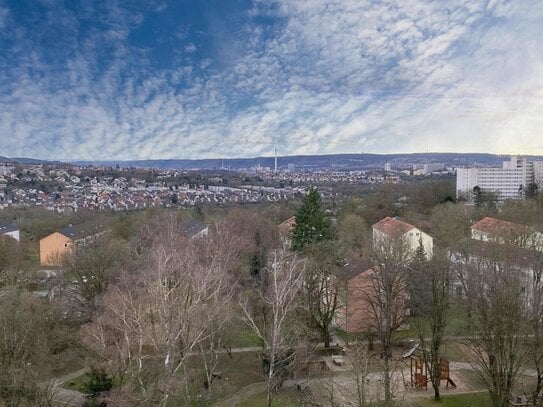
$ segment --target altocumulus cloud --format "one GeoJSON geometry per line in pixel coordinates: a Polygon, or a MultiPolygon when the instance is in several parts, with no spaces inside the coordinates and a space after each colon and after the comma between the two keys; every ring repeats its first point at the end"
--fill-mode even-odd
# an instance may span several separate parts
{"type": "Polygon", "coordinates": [[[121,159],[227,157],[270,154],[275,144],[283,154],[415,151],[482,151],[543,154],[543,143],[540,133],[543,122],[543,2],[516,0],[387,1],[369,2],[354,0],[301,0],[237,2],[202,1],[164,2],[74,2],[70,7],[51,2],[0,1],[0,127],[0,155],[69,159],[121,159]]]}

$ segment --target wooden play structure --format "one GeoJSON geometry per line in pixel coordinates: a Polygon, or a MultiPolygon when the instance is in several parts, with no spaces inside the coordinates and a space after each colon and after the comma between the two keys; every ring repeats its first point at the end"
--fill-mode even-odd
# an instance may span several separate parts
{"type": "MultiPolygon", "coordinates": [[[[402,359],[409,359],[410,373],[410,381],[406,385],[416,389],[427,389],[430,378],[428,370],[428,366],[431,361],[426,360],[423,353],[420,348],[420,343],[416,343],[412,348],[402,355],[402,359]]],[[[444,359],[440,359],[440,381],[446,381],[446,389],[450,385],[456,389],[456,385],[450,376],[450,369],[449,362],[444,359]]]]}

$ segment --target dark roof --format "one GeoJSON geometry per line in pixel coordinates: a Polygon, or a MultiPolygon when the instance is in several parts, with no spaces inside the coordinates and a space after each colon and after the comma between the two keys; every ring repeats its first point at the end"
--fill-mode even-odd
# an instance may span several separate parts
{"type": "Polygon", "coordinates": [[[348,281],[362,273],[372,268],[372,264],[370,260],[359,255],[355,253],[349,253],[344,260],[343,270],[339,273],[339,277],[343,280],[348,281]]]}
{"type": "Polygon", "coordinates": [[[16,231],[19,229],[14,226],[10,224],[2,222],[0,222],[0,233],[4,234],[7,233],[15,231],[16,231]]]}
{"type": "Polygon", "coordinates": [[[180,224],[179,230],[181,234],[187,238],[191,238],[204,230],[208,228],[208,225],[201,221],[196,219],[191,219],[180,224]]]}
{"type": "Polygon", "coordinates": [[[101,233],[105,231],[105,227],[104,224],[92,222],[88,222],[81,224],[75,225],[71,225],[58,231],[58,232],[71,239],[76,240],[84,238],[92,235],[96,235],[101,233]]]}

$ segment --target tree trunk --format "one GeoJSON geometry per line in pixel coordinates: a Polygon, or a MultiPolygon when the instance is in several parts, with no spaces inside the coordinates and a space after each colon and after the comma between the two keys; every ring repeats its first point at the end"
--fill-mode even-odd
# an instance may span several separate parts
{"type": "Polygon", "coordinates": [[[384,384],[385,406],[390,407],[392,404],[392,393],[391,387],[390,366],[389,349],[384,349],[384,384]]]}
{"type": "Polygon", "coordinates": [[[326,349],[330,348],[330,344],[331,340],[330,335],[328,331],[327,327],[323,327],[322,332],[323,339],[324,343],[324,348],[326,349]]]}

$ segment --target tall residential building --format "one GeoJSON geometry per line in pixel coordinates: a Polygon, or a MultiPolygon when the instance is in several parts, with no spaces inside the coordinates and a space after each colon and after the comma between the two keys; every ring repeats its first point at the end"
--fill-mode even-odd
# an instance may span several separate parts
{"type": "Polygon", "coordinates": [[[456,184],[457,197],[464,196],[471,200],[473,196],[473,191],[475,187],[479,187],[483,192],[495,192],[500,200],[511,199],[515,199],[524,197],[527,187],[535,183],[541,189],[543,185],[543,161],[532,161],[522,157],[511,157],[510,161],[504,161],[502,168],[491,167],[481,168],[457,168],[457,186],[456,184]]]}

